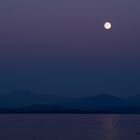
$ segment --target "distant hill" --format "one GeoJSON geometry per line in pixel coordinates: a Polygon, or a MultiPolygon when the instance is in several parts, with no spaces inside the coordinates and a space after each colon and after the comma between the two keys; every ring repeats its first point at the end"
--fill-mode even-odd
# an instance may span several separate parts
{"type": "Polygon", "coordinates": [[[140,105],[140,94],[135,95],[131,96],[128,98],[128,100],[133,102],[136,103],[138,104],[136,105],[140,105]]]}
{"type": "Polygon", "coordinates": [[[37,94],[27,90],[14,90],[16,91],[12,91],[10,94],[6,95],[1,95],[0,98],[0,107],[3,108],[9,108],[7,107],[13,108],[17,108],[21,107],[28,106],[36,104],[59,104],[65,102],[67,102],[76,98],[68,97],[64,97],[52,95],[41,94],[37,94]]]}
{"type": "Polygon", "coordinates": [[[9,103],[8,105],[4,107],[1,106],[0,113],[122,113],[120,114],[127,113],[140,113],[140,107],[137,102],[131,99],[125,99],[110,95],[103,94],[95,96],[87,97],[74,98],[57,96],[49,95],[40,95],[27,91],[15,91],[11,93],[13,94],[7,95],[9,96],[4,97],[6,102],[10,102],[9,103]],[[7,107],[11,104],[12,106],[7,107]],[[15,100],[15,105],[14,103],[15,100]]]}
{"type": "Polygon", "coordinates": [[[95,108],[93,107],[97,108],[95,107],[102,108],[116,107],[123,106],[129,106],[133,104],[128,100],[117,97],[110,95],[104,94],[102,94],[100,95],[88,97],[84,97],[80,98],[75,101],[71,103],[67,103],[66,105],[70,106],[74,106],[87,108],[91,109],[89,108],[95,108]]]}

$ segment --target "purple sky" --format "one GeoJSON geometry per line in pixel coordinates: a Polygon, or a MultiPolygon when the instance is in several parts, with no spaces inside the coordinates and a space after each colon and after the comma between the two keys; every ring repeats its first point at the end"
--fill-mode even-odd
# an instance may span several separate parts
{"type": "Polygon", "coordinates": [[[115,95],[119,95],[128,96],[128,95],[140,93],[140,43],[140,0],[79,0],[11,0],[0,0],[0,67],[1,65],[0,74],[0,92],[8,92],[15,89],[24,89],[51,94],[66,95],[70,96],[71,95],[81,96],[86,95],[94,95],[98,93],[109,93],[115,95]],[[103,25],[105,21],[110,21],[112,24],[112,29],[108,31],[104,30],[103,25]]]}

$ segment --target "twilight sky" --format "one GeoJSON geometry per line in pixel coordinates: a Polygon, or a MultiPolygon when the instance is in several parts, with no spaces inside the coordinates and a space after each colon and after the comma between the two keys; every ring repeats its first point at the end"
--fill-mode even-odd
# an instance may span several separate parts
{"type": "Polygon", "coordinates": [[[113,95],[126,96],[140,93],[140,13],[140,0],[46,0],[1,0],[0,3],[0,93],[7,92],[17,89],[25,89],[48,94],[53,94],[69,96],[73,96],[94,95],[100,93],[108,93],[113,95]],[[109,21],[112,23],[112,29],[107,31],[103,27],[104,22],[109,21]]]}

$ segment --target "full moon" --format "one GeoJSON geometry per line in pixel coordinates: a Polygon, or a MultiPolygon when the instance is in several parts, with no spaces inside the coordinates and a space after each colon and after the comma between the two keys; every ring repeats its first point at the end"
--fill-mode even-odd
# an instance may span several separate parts
{"type": "Polygon", "coordinates": [[[111,29],[112,26],[110,22],[106,22],[105,21],[104,28],[108,30],[111,29]]]}

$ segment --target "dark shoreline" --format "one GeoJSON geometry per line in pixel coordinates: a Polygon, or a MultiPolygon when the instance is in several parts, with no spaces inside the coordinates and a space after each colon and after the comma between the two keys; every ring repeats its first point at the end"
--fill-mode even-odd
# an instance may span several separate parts
{"type": "Polygon", "coordinates": [[[49,112],[41,111],[43,112],[39,111],[29,111],[31,112],[27,111],[17,111],[19,112],[15,111],[3,111],[5,112],[0,112],[0,114],[109,114],[116,115],[114,114],[127,115],[139,115],[140,113],[140,112],[85,112],[71,111],[64,111],[66,112],[62,111],[58,111],[60,112],[56,111],[58,112],[48,111],[49,112]]]}

